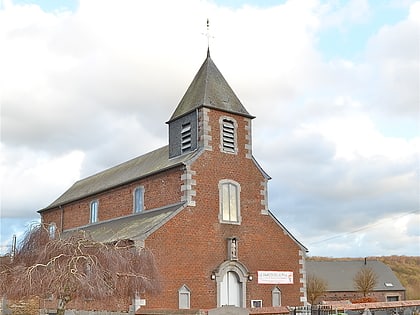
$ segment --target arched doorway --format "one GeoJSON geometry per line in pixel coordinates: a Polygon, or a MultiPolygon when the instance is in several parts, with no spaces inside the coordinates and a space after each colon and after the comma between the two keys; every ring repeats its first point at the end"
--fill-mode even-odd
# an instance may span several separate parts
{"type": "Polygon", "coordinates": [[[224,275],[220,285],[220,302],[221,306],[228,305],[240,307],[242,306],[241,299],[242,288],[242,284],[239,280],[238,275],[233,271],[229,271],[224,275]]]}
{"type": "Polygon", "coordinates": [[[214,273],[217,284],[217,307],[220,307],[224,305],[230,305],[240,307],[245,307],[246,303],[246,286],[248,279],[249,274],[248,270],[244,265],[237,261],[224,261],[217,269],[214,273]]]}

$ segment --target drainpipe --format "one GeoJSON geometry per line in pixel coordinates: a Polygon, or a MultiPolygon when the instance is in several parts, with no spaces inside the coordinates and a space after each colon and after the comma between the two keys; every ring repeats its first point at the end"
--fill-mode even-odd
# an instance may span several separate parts
{"type": "Polygon", "coordinates": [[[61,210],[60,225],[60,233],[64,232],[63,231],[63,220],[64,220],[63,218],[64,214],[64,210],[60,204],[59,209],[61,210]]]}

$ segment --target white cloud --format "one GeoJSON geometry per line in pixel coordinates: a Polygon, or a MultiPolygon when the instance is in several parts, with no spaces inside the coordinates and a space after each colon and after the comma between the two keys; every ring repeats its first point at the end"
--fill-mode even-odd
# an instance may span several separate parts
{"type": "MultiPolygon", "coordinates": [[[[169,118],[205,57],[207,45],[205,21],[210,17],[210,42],[212,58],[251,114],[258,116],[254,122],[254,153],[262,166],[273,178],[270,185],[270,206],[282,222],[304,242],[317,234],[332,235],[384,220],[392,214],[418,208],[416,185],[419,176],[415,172],[420,139],[407,132],[401,138],[399,129],[416,122],[413,114],[418,112],[417,86],[418,52],[413,40],[418,25],[419,3],[412,4],[409,17],[394,25],[385,25],[372,36],[357,60],[341,57],[326,61],[317,47],[318,40],[326,26],[344,30],[353,23],[361,25],[372,15],[372,9],[366,0],[351,1],[343,6],[338,2],[290,1],[266,9],[247,5],[235,9],[200,0],[142,2],[133,0],[115,1],[82,1],[75,12],[45,13],[36,6],[7,4],[0,12],[0,31],[2,66],[1,93],[3,197],[2,216],[30,217],[40,208],[48,205],[79,177],[88,175],[159,147],[167,143],[167,126],[163,123],[169,118]],[[393,123],[383,128],[382,121],[393,123]]],[[[361,247],[360,251],[395,249],[378,241],[380,236],[365,230],[363,234],[352,235],[322,245],[339,256],[361,247]]],[[[410,220],[397,226],[397,237],[406,253],[413,252],[413,236],[418,235],[410,220]]]]}
{"type": "Polygon", "coordinates": [[[80,170],[84,155],[81,151],[74,151],[62,156],[49,156],[44,153],[31,151],[25,148],[15,149],[11,149],[1,146],[2,151],[0,169],[2,181],[1,217],[36,217],[36,211],[46,206],[45,201],[48,200],[52,201],[56,198],[75,181],[80,177],[80,170]]]}
{"type": "MultiPolygon", "coordinates": [[[[335,116],[331,115],[328,118],[321,121],[305,124],[301,127],[303,132],[319,134],[327,140],[334,143],[335,147],[335,157],[342,159],[349,159],[385,157],[390,160],[394,160],[409,158],[416,155],[418,149],[416,145],[416,141],[409,141],[405,139],[390,137],[386,137],[377,130],[374,123],[370,118],[368,114],[360,111],[352,111],[351,108],[361,106],[349,99],[350,104],[342,104],[347,108],[346,115],[335,116]]],[[[337,103],[341,103],[340,99],[337,103]]]]}
{"type": "Polygon", "coordinates": [[[374,93],[372,100],[379,111],[391,112],[391,114],[406,115],[414,115],[418,114],[420,101],[418,92],[420,84],[419,77],[419,43],[420,11],[420,2],[416,2],[410,8],[409,15],[407,19],[394,25],[385,25],[369,41],[367,47],[367,59],[372,65],[374,69],[370,77],[372,90],[380,91],[380,93],[374,93]]]}
{"type": "Polygon", "coordinates": [[[420,218],[420,213],[409,212],[398,216],[389,216],[378,220],[358,230],[355,230],[349,233],[337,234],[326,238],[321,236],[312,238],[309,254],[313,256],[331,256],[330,252],[341,252],[343,257],[353,257],[382,256],[385,249],[394,255],[418,255],[420,248],[420,218]],[[406,234],[409,227],[414,227],[414,231],[413,235],[406,234]]]}

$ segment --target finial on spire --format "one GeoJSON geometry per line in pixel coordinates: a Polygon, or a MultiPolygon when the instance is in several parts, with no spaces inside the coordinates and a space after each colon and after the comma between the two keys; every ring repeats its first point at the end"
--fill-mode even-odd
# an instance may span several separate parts
{"type": "Polygon", "coordinates": [[[204,34],[207,38],[208,46],[207,53],[207,57],[210,57],[210,38],[212,38],[214,37],[210,35],[210,25],[209,18],[207,18],[207,30],[205,34],[204,34]]]}

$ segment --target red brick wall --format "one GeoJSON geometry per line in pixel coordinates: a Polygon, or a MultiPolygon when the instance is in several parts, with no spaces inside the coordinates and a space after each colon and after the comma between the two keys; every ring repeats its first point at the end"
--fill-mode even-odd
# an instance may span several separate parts
{"type": "MultiPolygon", "coordinates": [[[[263,183],[266,179],[252,160],[246,157],[247,152],[245,148],[248,120],[241,116],[228,114],[211,109],[208,114],[210,119],[212,151],[206,151],[190,165],[195,183],[191,188],[196,191],[195,201],[197,206],[187,207],[148,238],[145,245],[153,250],[162,280],[162,294],[155,296],[144,295],[147,308],[155,308],[178,309],[178,289],[185,284],[191,289],[191,308],[215,308],[217,303],[216,281],[210,279],[211,273],[227,259],[227,238],[235,236],[238,240],[238,260],[247,267],[255,279],[247,284],[246,306],[249,307],[251,299],[263,299],[263,306],[271,306],[271,292],[275,285],[258,284],[257,270],[292,271],[294,275],[294,285],[278,285],[282,293],[282,305],[300,305],[301,292],[299,256],[300,247],[290,238],[270,216],[261,213],[263,183]],[[218,184],[221,179],[229,179],[240,183],[240,209],[242,220],[241,225],[225,224],[219,223],[219,195],[218,184]],[[220,132],[219,119],[220,115],[233,117],[238,124],[237,134],[238,154],[220,153],[220,132]]],[[[145,188],[145,206],[149,209],[181,201],[182,170],[178,169],[165,172],[152,177],[64,206],[64,229],[87,224],[89,217],[89,202],[95,199],[99,200],[99,221],[132,213],[133,201],[133,189],[142,184],[145,188]]],[[[55,221],[60,228],[60,209],[55,209],[42,214],[44,222],[55,221]]]]}
{"type": "Polygon", "coordinates": [[[263,306],[271,306],[271,292],[275,285],[262,285],[257,283],[257,270],[293,271],[294,275],[294,285],[278,285],[282,293],[282,305],[300,305],[300,294],[299,247],[291,238],[284,234],[279,225],[268,216],[261,214],[262,205],[261,184],[265,179],[251,159],[245,158],[245,122],[242,116],[233,116],[238,124],[238,155],[222,153],[219,149],[220,134],[219,129],[219,111],[212,110],[209,114],[210,119],[213,151],[201,155],[190,168],[197,173],[193,177],[197,184],[192,188],[196,190],[196,206],[186,208],[146,241],[146,246],[153,249],[163,281],[163,294],[158,298],[146,297],[148,308],[178,308],[178,289],[184,284],[191,289],[191,308],[212,308],[216,306],[216,282],[210,279],[211,274],[227,257],[227,237],[237,237],[239,241],[239,261],[245,265],[254,277],[253,281],[247,283],[247,297],[246,306],[250,305],[250,299],[263,299],[263,306]],[[219,196],[218,185],[220,179],[231,179],[241,184],[240,203],[242,221],[241,225],[219,224],[219,196]]]}
{"type": "Polygon", "coordinates": [[[49,210],[42,213],[42,218],[43,222],[48,223],[55,222],[59,230],[62,222],[64,230],[89,224],[90,203],[94,200],[99,200],[98,217],[98,221],[102,221],[131,214],[133,213],[133,193],[136,187],[143,186],[145,190],[144,199],[144,204],[145,210],[152,209],[180,202],[182,194],[180,188],[182,182],[181,179],[182,170],[180,167],[175,169],[169,170],[141,180],[103,192],[63,206],[62,207],[49,210]]]}

